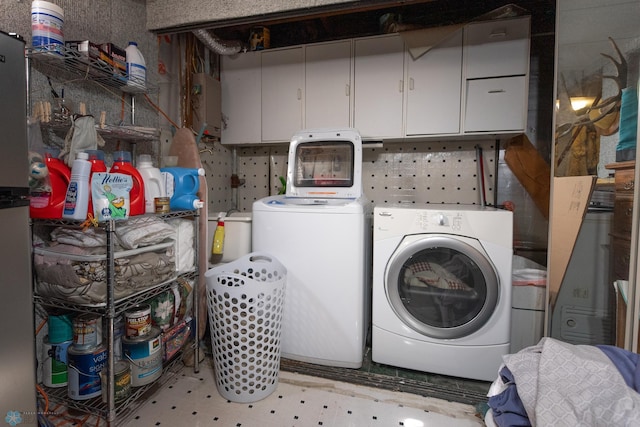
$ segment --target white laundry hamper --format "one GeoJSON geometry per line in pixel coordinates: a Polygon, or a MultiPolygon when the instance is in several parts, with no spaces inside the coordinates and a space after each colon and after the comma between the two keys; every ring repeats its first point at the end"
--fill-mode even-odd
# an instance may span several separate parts
{"type": "Polygon", "coordinates": [[[282,321],[285,295],[286,269],[274,256],[258,252],[252,252],[232,262],[212,268],[205,273],[210,331],[213,351],[215,378],[218,391],[225,398],[233,402],[246,403],[258,401],[270,395],[277,388],[280,363],[282,321]]]}

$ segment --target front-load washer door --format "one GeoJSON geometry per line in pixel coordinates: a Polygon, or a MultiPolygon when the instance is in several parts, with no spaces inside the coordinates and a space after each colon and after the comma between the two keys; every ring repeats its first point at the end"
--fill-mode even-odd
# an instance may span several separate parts
{"type": "Polygon", "coordinates": [[[477,240],[459,236],[423,235],[405,237],[390,260],[385,273],[385,287],[388,300],[399,319],[412,329],[425,336],[437,339],[453,339],[467,336],[479,330],[490,319],[497,305],[500,285],[495,269],[477,240]]]}

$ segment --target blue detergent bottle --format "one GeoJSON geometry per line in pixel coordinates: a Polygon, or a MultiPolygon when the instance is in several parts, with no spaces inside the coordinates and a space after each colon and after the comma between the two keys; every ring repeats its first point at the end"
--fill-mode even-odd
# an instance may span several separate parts
{"type": "Polygon", "coordinates": [[[160,169],[165,182],[166,193],[170,200],[170,210],[190,210],[203,208],[204,204],[197,195],[199,188],[199,177],[205,175],[204,168],[166,167],[160,169]]]}

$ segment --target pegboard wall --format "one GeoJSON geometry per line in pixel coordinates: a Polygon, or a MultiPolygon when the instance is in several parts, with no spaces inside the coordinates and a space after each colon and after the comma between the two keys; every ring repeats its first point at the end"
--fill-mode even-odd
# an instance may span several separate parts
{"type": "MultiPolygon", "coordinates": [[[[478,176],[478,154],[477,147],[481,148],[485,188],[486,204],[502,206],[508,201],[514,213],[514,243],[517,247],[530,248],[546,248],[547,223],[524,188],[520,184],[504,161],[504,141],[484,140],[480,141],[446,141],[387,143],[381,146],[363,148],[363,187],[365,195],[373,205],[409,204],[417,207],[443,203],[466,204],[480,204],[482,190],[478,176]]],[[[200,153],[208,184],[208,216],[216,218],[219,212],[243,211],[250,212],[254,201],[278,193],[282,188],[280,177],[286,177],[288,152],[288,144],[244,146],[235,148],[217,143],[200,143],[200,153]],[[234,164],[241,184],[235,189],[231,188],[234,164]]],[[[544,265],[542,257],[539,262],[544,265]]]]}
{"type": "MultiPolygon", "coordinates": [[[[413,142],[391,143],[363,149],[363,189],[367,198],[375,205],[410,204],[418,206],[443,203],[480,204],[483,189],[479,180],[478,153],[477,147],[481,148],[484,177],[484,192],[486,204],[494,205],[496,174],[496,141],[479,141],[413,142]]],[[[234,162],[232,148],[216,144],[212,149],[201,152],[209,186],[209,213],[232,210],[251,211],[253,202],[269,195],[277,194],[281,189],[280,177],[286,177],[288,145],[269,145],[237,148],[236,157],[237,172],[242,184],[235,192],[229,189],[234,162]]]]}

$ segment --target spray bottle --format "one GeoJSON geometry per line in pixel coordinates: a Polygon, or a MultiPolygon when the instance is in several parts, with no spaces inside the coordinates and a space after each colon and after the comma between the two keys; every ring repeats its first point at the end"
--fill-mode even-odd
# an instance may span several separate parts
{"type": "Polygon", "coordinates": [[[214,232],[212,247],[212,255],[219,255],[223,253],[224,245],[225,232],[224,225],[224,218],[226,214],[224,212],[220,212],[218,219],[216,228],[214,232]]]}

